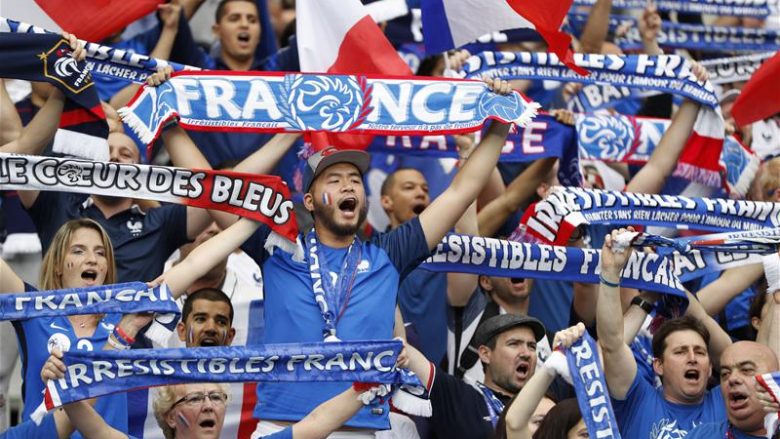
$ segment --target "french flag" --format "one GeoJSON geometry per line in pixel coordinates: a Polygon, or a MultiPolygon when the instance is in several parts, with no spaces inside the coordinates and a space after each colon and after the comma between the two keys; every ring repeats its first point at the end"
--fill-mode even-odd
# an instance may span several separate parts
{"type": "Polygon", "coordinates": [[[535,29],[547,43],[551,52],[555,53],[564,64],[581,75],[587,75],[588,71],[575,65],[570,47],[571,36],[559,30],[572,4],[572,0],[422,0],[421,5],[424,42],[426,50],[430,54],[443,52],[463,45],[491,32],[513,29],[535,29]]]}
{"type": "Polygon", "coordinates": [[[780,76],[780,52],[777,52],[773,57],[765,61],[758,70],[754,72],[751,78],[744,87],[733,105],[732,114],[736,123],[740,127],[769,117],[780,112],[780,88],[777,81],[780,76]]]}
{"type": "Polygon", "coordinates": [[[129,24],[157,9],[157,7],[164,0],[71,0],[67,1],[57,0],[35,0],[36,5],[41,9],[64,30],[75,34],[82,40],[98,42],[120,31],[129,24]]]}
{"type": "MultiPolygon", "coordinates": [[[[756,382],[765,389],[776,403],[780,403],[780,372],[773,372],[755,376],[756,382]]],[[[770,413],[765,416],[764,425],[766,429],[766,437],[771,438],[776,432],[780,431],[780,423],[778,420],[780,416],[780,412],[776,413],[770,413]]]]}
{"type": "MultiPolygon", "coordinates": [[[[413,75],[409,67],[401,58],[363,5],[357,0],[299,0],[296,4],[297,35],[300,67],[302,72],[346,74],[374,74],[408,76],[413,75]]],[[[306,136],[307,142],[311,144],[315,152],[329,146],[350,149],[365,149],[373,139],[372,135],[317,133],[306,136]]]]}

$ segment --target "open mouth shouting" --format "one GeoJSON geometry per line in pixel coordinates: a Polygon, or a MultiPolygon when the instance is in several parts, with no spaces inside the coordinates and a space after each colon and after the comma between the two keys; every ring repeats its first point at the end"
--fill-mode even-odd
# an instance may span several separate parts
{"type": "Polygon", "coordinates": [[[428,206],[424,203],[420,203],[413,206],[412,205],[412,210],[415,215],[420,215],[427,207],[428,206]]]}
{"type": "Polygon", "coordinates": [[[530,365],[529,363],[525,361],[521,361],[516,367],[516,374],[519,380],[523,381],[527,379],[529,376],[530,369],[530,365]]]}
{"type": "Polygon", "coordinates": [[[92,285],[96,284],[97,280],[98,274],[97,270],[91,269],[87,269],[81,273],[81,279],[88,285],[92,285]]]}
{"type": "Polygon", "coordinates": [[[338,204],[338,209],[344,216],[348,218],[352,218],[356,217],[358,204],[358,201],[356,197],[348,197],[341,200],[338,204]]]}
{"type": "Polygon", "coordinates": [[[685,382],[689,384],[698,384],[701,378],[701,374],[699,370],[693,369],[687,369],[684,374],[685,382]]]}
{"type": "Polygon", "coordinates": [[[237,39],[240,46],[244,47],[248,47],[250,43],[251,37],[250,33],[248,32],[241,32],[237,35],[237,39]]]}
{"type": "Polygon", "coordinates": [[[742,391],[737,390],[733,390],[728,393],[727,403],[728,407],[731,411],[735,411],[744,409],[749,406],[749,397],[747,393],[742,391]]]}

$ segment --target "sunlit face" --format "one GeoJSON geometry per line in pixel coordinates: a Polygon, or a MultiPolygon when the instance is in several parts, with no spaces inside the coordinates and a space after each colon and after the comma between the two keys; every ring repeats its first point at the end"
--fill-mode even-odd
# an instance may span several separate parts
{"type": "Polygon", "coordinates": [[[106,249],[99,233],[94,229],[82,227],[73,232],[64,256],[63,263],[60,269],[62,284],[64,288],[80,288],[98,285],[102,285],[105,281],[109,263],[106,254],[106,249]]]}
{"type": "Polygon", "coordinates": [[[567,439],[588,439],[589,437],[588,431],[583,419],[579,419],[581,420],[576,424],[568,431],[567,435],[567,439]]]}
{"type": "Polygon", "coordinates": [[[224,421],[226,406],[226,400],[222,402],[216,401],[218,394],[224,395],[223,389],[215,383],[204,383],[202,384],[189,384],[175,386],[176,401],[186,398],[187,399],[175,405],[165,416],[166,423],[174,429],[176,439],[219,439],[224,421]]]}
{"type": "Polygon", "coordinates": [[[390,187],[387,195],[382,196],[381,201],[384,209],[390,218],[392,223],[396,225],[405,223],[420,214],[430,204],[429,189],[428,184],[423,174],[416,170],[410,169],[404,169],[394,173],[392,187],[390,187]]]}
{"type": "Polygon", "coordinates": [[[540,401],[530,419],[529,418],[528,426],[531,436],[538,430],[547,414],[556,404],[549,398],[543,397],[540,401]]]}
{"type": "Polygon", "coordinates": [[[691,404],[700,402],[704,396],[706,389],[706,385],[712,369],[707,347],[703,338],[696,332],[692,330],[683,330],[673,332],[666,337],[666,348],[664,352],[662,361],[658,359],[653,360],[654,370],[662,379],[665,397],[671,402],[683,404],[691,404]]]}
{"type": "Polygon", "coordinates": [[[533,331],[524,325],[503,332],[497,336],[495,349],[491,349],[486,346],[480,346],[480,360],[488,365],[486,369],[486,383],[490,381],[497,386],[503,389],[509,394],[516,394],[531,377],[535,371],[537,358],[536,351],[536,341],[533,331]]]}
{"type": "Polygon", "coordinates": [[[763,353],[763,347],[751,342],[740,342],[728,347],[721,356],[720,378],[721,392],[726,405],[729,421],[742,431],[751,432],[763,428],[764,413],[761,404],[757,398],[753,387],[755,374],[769,373],[772,369],[763,353]]]}
{"type": "Polygon", "coordinates": [[[109,134],[108,138],[110,157],[110,161],[113,162],[127,164],[137,164],[140,160],[140,153],[136,145],[132,139],[123,133],[113,132],[109,134]]]}
{"type": "Polygon", "coordinates": [[[235,335],[235,331],[230,320],[230,307],[226,302],[197,299],[192,303],[192,310],[185,322],[180,322],[177,326],[177,330],[180,340],[184,341],[187,347],[230,346],[235,335]]]}
{"type": "Polygon", "coordinates": [[[232,1],[225,4],[224,13],[219,22],[213,26],[213,32],[220,42],[221,46],[221,55],[224,60],[234,59],[240,61],[244,61],[252,58],[259,43],[261,30],[256,5],[251,1],[232,1]]]}
{"type": "Polygon", "coordinates": [[[305,194],[304,201],[306,208],[313,212],[316,222],[338,236],[350,236],[355,234],[367,216],[367,202],[362,177],[357,167],[348,163],[337,163],[324,170],[313,182],[309,193],[305,194]]]}

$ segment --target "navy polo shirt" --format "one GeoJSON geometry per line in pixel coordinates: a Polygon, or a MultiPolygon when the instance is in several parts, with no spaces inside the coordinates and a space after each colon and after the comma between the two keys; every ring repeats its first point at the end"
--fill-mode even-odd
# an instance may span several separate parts
{"type": "Polygon", "coordinates": [[[36,226],[44,253],[48,248],[57,230],[70,219],[88,218],[96,221],[106,230],[113,244],[117,273],[117,282],[144,281],[151,281],[162,273],[165,261],[180,246],[188,242],[186,205],[166,205],[146,211],[134,206],[107,219],[92,202],[88,195],[71,193],[42,191],[28,211],[36,226]]]}

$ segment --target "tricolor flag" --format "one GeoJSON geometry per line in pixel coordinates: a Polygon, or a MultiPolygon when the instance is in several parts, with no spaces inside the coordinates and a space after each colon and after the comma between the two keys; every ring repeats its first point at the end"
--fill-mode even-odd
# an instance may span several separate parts
{"type": "Polygon", "coordinates": [[[745,86],[732,107],[732,114],[736,123],[740,127],[769,117],[776,113],[780,112],[780,86],[778,86],[778,78],[780,78],[780,50],[771,58],[763,63],[759,69],[755,71],[751,78],[745,86]]]}
{"type": "MultiPolygon", "coordinates": [[[[773,372],[755,376],[756,382],[768,391],[775,403],[780,403],[780,372],[773,372]]],[[[766,437],[770,438],[780,430],[780,424],[779,420],[780,416],[780,412],[776,413],[770,413],[765,416],[764,425],[766,429],[766,437]]]]}
{"type": "MultiPolygon", "coordinates": [[[[407,76],[412,74],[407,64],[403,61],[369,13],[359,0],[298,0],[296,7],[296,21],[300,67],[303,72],[353,74],[378,74],[407,76]]],[[[319,133],[306,139],[315,151],[331,145],[342,148],[356,148],[365,149],[373,139],[372,135],[319,133]]]]}
{"type": "Polygon", "coordinates": [[[582,75],[586,75],[588,71],[575,65],[570,47],[571,37],[559,29],[572,5],[572,0],[422,0],[421,4],[424,42],[428,54],[438,53],[461,46],[491,32],[513,29],[535,29],[547,43],[550,51],[554,53],[571,69],[582,75]]]}

